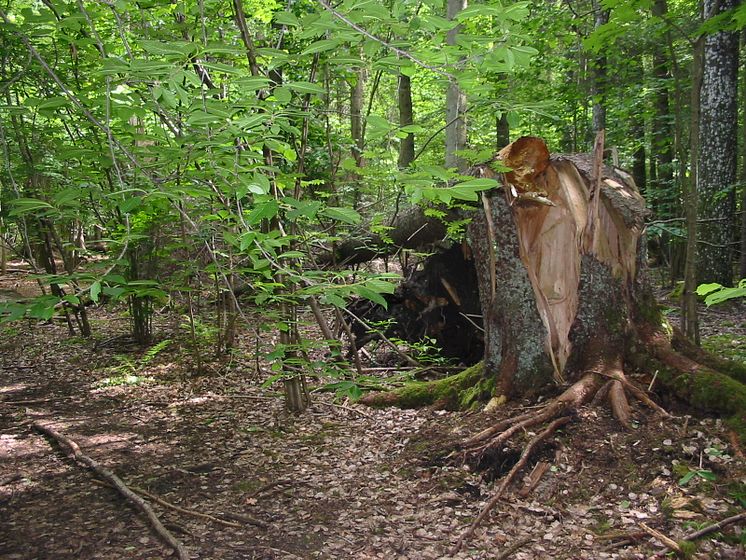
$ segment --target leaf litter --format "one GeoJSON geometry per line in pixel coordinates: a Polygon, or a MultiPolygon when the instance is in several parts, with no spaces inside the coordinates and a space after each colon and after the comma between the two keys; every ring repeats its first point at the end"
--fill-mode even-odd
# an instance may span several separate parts
{"type": "MultiPolygon", "coordinates": [[[[69,337],[60,323],[7,328],[0,344],[0,557],[10,560],[84,558],[109,560],[174,558],[172,549],[162,543],[136,511],[111,489],[93,482],[93,475],[68,459],[55,444],[29,429],[32,421],[44,421],[80,444],[82,449],[134,487],[139,487],[173,505],[238,523],[239,527],[225,526],[151,502],[164,524],[196,559],[303,558],[442,559],[489,500],[501,471],[511,468],[497,458],[480,465],[461,464],[449,446],[461,436],[532,403],[516,403],[493,413],[463,413],[429,410],[370,409],[335,405],[330,394],[314,394],[310,410],[302,416],[288,415],[278,394],[263,390],[248,361],[217,364],[211,377],[190,378],[186,361],[175,344],[162,352],[135,383],[104,384],[119,348],[69,337]]],[[[677,541],[696,529],[743,511],[746,504],[746,469],[720,420],[679,417],[660,422],[637,408],[634,429],[626,432],[601,412],[587,409],[585,422],[572,422],[547,444],[538,459],[550,465],[527,496],[519,491],[531,468],[455,558],[580,559],[666,558],[670,549],[641,529],[642,523],[677,541]]],[[[736,524],[699,540],[695,558],[744,558],[742,525],[736,524]]],[[[101,308],[94,315],[111,337],[126,326],[101,308]]]]}

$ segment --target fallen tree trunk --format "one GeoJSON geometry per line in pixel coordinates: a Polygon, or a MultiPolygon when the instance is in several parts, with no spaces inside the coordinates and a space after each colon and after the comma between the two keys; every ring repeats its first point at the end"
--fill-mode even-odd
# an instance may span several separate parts
{"type": "Polygon", "coordinates": [[[352,237],[340,243],[331,251],[317,257],[317,263],[324,265],[334,264],[346,266],[367,262],[381,256],[391,255],[403,249],[421,249],[428,246],[434,246],[445,239],[447,230],[446,223],[452,219],[457,219],[458,213],[454,211],[444,218],[437,218],[426,214],[425,209],[419,206],[413,206],[404,211],[392,220],[385,234],[381,234],[366,232],[352,237]]]}

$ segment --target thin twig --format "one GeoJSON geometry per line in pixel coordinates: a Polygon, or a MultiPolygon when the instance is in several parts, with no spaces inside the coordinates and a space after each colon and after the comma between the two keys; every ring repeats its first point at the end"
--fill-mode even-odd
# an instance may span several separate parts
{"type": "Polygon", "coordinates": [[[639,525],[641,529],[654,538],[663,544],[670,549],[674,551],[678,554],[682,554],[682,550],[680,546],[677,542],[658,531],[650,527],[644,523],[640,522],[639,525]]]}

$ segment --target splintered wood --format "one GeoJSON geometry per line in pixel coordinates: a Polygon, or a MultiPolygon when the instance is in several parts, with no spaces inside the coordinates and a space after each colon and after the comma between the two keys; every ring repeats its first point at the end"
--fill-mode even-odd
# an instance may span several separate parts
{"type": "Polygon", "coordinates": [[[539,314],[547,330],[546,348],[554,363],[556,381],[562,381],[564,368],[571,353],[570,332],[578,310],[582,257],[588,254],[608,266],[624,288],[635,277],[638,241],[643,230],[644,202],[631,177],[625,173],[594,163],[592,156],[551,157],[543,141],[539,138],[527,137],[518,140],[501,151],[497,158],[513,170],[505,175],[507,197],[512,206],[520,243],[520,256],[526,267],[535,294],[539,314]],[[534,197],[527,197],[525,193],[534,193],[534,197]]]}

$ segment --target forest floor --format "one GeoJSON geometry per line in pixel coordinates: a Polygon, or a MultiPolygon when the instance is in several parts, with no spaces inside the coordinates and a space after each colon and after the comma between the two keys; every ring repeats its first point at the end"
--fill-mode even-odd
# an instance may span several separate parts
{"type": "MultiPolygon", "coordinates": [[[[300,417],[288,414],[274,388],[261,389],[251,351],[253,336],[245,341],[245,357],[211,365],[210,376],[193,377],[179,317],[157,316],[157,340],[164,341],[148,353],[126,342],[127,322],[119,309],[91,309],[94,337],[88,340],[69,336],[64,322],[0,326],[0,558],[10,560],[53,559],[155,559],[176,557],[147,526],[143,516],[113,490],[96,482],[91,472],[69,459],[55,442],[32,429],[31,422],[40,422],[75,440],[84,452],[130,484],[171,503],[228,520],[238,526],[227,526],[161,506],[147,497],[167,528],[184,544],[192,558],[216,560],[266,558],[413,559],[444,558],[496,489],[493,478],[510,467],[511,451],[482,473],[446,456],[448,443],[535,403],[514,403],[492,414],[423,410],[373,409],[335,401],[330,393],[315,393],[309,411],[300,417]]],[[[496,508],[456,558],[582,559],[667,557],[670,550],[643,530],[643,524],[677,541],[694,530],[743,511],[746,506],[746,464],[720,420],[687,416],[673,402],[662,402],[677,416],[664,422],[637,406],[632,431],[624,431],[604,408],[586,408],[547,445],[537,459],[551,465],[530,494],[520,493],[522,481],[496,508]]],[[[742,303],[703,312],[704,333],[720,353],[746,357],[746,314],[742,303]]],[[[697,541],[696,559],[745,558],[743,522],[697,541]]],[[[0,297],[27,289],[19,273],[0,278],[0,297]]]]}

